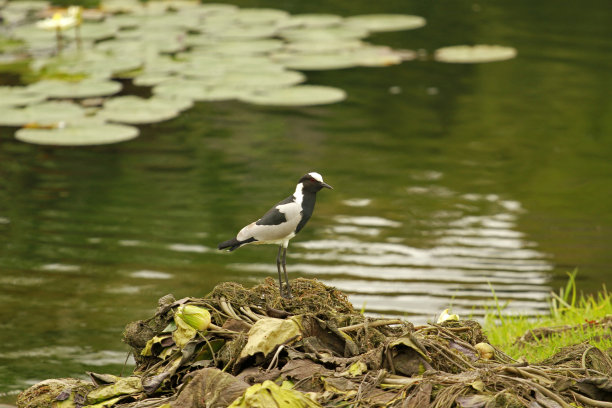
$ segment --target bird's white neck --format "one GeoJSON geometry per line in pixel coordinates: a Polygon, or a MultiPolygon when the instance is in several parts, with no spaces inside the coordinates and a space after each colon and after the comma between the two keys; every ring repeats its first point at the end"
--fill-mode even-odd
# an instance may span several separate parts
{"type": "Polygon", "coordinates": [[[303,200],[303,195],[302,188],[303,190],[303,185],[302,183],[298,183],[296,187],[296,189],[293,195],[297,204],[301,205],[303,200]]]}

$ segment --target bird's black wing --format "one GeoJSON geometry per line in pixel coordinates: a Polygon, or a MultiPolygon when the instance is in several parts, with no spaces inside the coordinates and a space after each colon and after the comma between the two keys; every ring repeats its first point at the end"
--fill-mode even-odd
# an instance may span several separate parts
{"type": "Polygon", "coordinates": [[[294,196],[290,196],[278,203],[267,212],[258,220],[256,221],[255,225],[278,225],[283,223],[287,221],[285,214],[281,212],[278,208],[278,206],[290,203],[294,201],[294,196]]]}

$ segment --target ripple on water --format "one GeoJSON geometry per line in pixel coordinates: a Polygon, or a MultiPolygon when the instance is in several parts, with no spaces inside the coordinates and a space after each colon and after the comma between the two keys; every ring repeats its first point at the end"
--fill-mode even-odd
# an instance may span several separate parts
{"type": "MultiPolygon", "coordinates": [[[[545,313],[548,307],[546,301],[550,289],[548,272],[553,268],[548,255],[537,250],[537,245],[527,240],[524,233],[517,229],[516,223],[523,210],[519,202],[504,200],[496,194],[459,194],[444,186],[412,186],[407,191],[443,201],[451,210],[432,207],[432,213],[419,220],[423,235],[429,237],[428,245],[420,247],[408,245],[410,238],[401,236],[406,232],[405,223],[387,217],[373,216],[368,206],[353,206],[355,214],[334,216],[321,239],[293,243],[288,255],[297,262],[289,262],[289,272],[316,277],[346,292],[355,306],[375,315],[408,316],[415,322],[424,322],[450,306],[454,312],[464,316],[483,317],[486,312],[496,310],[493,289],[499,302],[507,305],[503,312],[509,314],[523,313],[529,315],[545,313]]],[[[229,265],[233,269],[255,273],[275,273],[274,265],[249,263],[229,265]]],[[[420,180],[440,179],[441,175],[433,177],[419,177],[420,180]]]]}

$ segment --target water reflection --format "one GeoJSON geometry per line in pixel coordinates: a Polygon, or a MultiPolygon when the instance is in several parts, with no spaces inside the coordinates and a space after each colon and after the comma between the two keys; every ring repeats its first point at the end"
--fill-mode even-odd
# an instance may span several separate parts
{"type": "MultiPolygon", "coordinates": [[[[352,214],[334,216],[321,238],[292,244],[293,250],[289,252],[291,272],[318,278],[350,294],[349,299],[358,307],[365,306],[366,311],[375,314],[410,316],[411,321],[422,323],[450,305],[455,313],[478,318],[495,307],[492,297],[493,289],[502,304],[508,302],[505,314],[522,313],[533,314],[547,310],[545,300],[549,290],[549,272],[553,267],[547,255],[537,250],[536,244],[525,239],[524,234],[517,230],[516,221],[522,210],[520,203],[502,199],[497,195],[459,194],[444,185],[407,188],[409,194],[425,195],[439,205],[433,204],[433,208],[448,207],[445,211],[436,210],[432,217],[421,217],[421,232],[427,237],[419,247],[407,243],[410,235],[401,221],[373,215],[369,199],[351,199],[343,201],[345,205],[352,208],[352,214]]],[[[273,272],[272,264],[234,263],[231,268],[251,272],[273,272]]],[[[424,173],[427,177],[417,177],[423,180],[442,179],[442,173],[433,171],[424,173]]]]}

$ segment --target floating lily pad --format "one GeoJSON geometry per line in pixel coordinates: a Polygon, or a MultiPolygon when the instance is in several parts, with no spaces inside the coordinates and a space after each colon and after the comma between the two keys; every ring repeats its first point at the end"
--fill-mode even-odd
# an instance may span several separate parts
{"type": "Polygon", "coordinates": [[[287,68],[299,70],[321,70],[342,69],[354,67],[359,65],[353,55],[349,54],[340,54],[336,55],[328,53],[322,54],[279,54],[274,56],[274,59],[283,65],[287,68]]]}
{"type": "Polygon", "coordinates": [[[364,42],[357,40],[340,40],[336,41],[332,41],[320,42],[316,41],[310,42],[293,42],[286,44],[285,49],[288,51],[303,54],[309,54],[336,53],[359,48],[364,46],[364,42]]]}
{"type": "Polygon", "coordinates": [[[80,35],[83,40],[100,40],[114,37],[118,30],[117,26],[107,23],[83,23],[80,28],[80,35]]]}
{"type": "Polygon", "coordinates": [[[133,78],[133,84],[139,86],[154,86],[170,80],[176,79],[177,77],[176,75],[171,73],[155,72],[144,72],[137,75],[133,78]]]}
{"type": "Polygon", "coordinates": [[[289,18],[289,13],[283,10],[267,8],[244,8],[239,10],[232,16],[239,24],[246,25],[254,25],[273,24],[286,19],[289,18]]]}
{"type": "Polygon", "coordinates": [[[316,14],[303,14],[293,15],[288,19],[281,22],[282,27],[302,27],[319,28],[332,26],[341,24],[344,20],[342,16],[331,14],[316,14]]]}
{"type": "Polygon", "coordinates": [[[240,100],[249,103],[261,105],[280,106],[306,106],[328,104],[339,102],[346,98],[346,92],[338,88],[324,86],[306,85],[300,85],[298,86],[262,91],[251,92],[240,97],[240,100]]]}
{"type": "Polygon", "coordinates": [[[229,13],[236,12],[239,8],[236,6],[231,4],[217,3],[205,3],[200,5],[199,11],[205,14],[212,14],[210,15],[219,14],[229,13]]]}
{"type": "Polygon", "coordinates": [[[68,124],[64,127],[60,127],[52,129],[46,129],[26,128],[18,130],[15,135],[16,139],[28,143],[46,145],[71,146],[99,145],[117,143],[133,139],[138,136],[139,132],[138,128],[131,126],[116,124],[101,123],[95,119],[91,121],[83,121],[77,124],[68,124]]]}
{"type": "Polygon", "coordinates": [[[233,26],[225,27],[213,33],[213,35],[217,38],[228,40],[242,40],[266,38],[274,36],[278,29],[273,25],[258,25],[256,26],[233,26]]]}
{"type": "Polygon", "coordinates": [[[178,116],[180,111],[174,107],[169,101],[155,98],[147,99],[129,95],[131,96],[122,96],[110,99],[104,104],[104,108],[97,113],[97,115],[110,121],[136,125],[161,122],[178,116]]]}
{"type": "Polygon", "coordinates": [[[205,82],[196,80],[171,80],[163,83],[153,88],[153,93],[157,96],[164,98],[185,98],[197,101],[216,101],[236,99],[246,91],[235,87],[229,87],[217,86],[209,82],[205,82]]]}
{"type": "Polygon", "coordinates": [[[243,55],[262,54],[278,50],[282,48],[284,43],[280,40],[268,39],[258,39],[260,40],[244,41],[227,41],[217,42],[213,44],[206,45],[200,48],[201,50],[212,54],[233,55],[243,55]]]}
{"type": "Polygon", "coordinates": [[[389,47],[381,46],[371,46],[353,50],[351,53],[360,66],[381,67],[400,64],[404,59],[402,54],[396,52],[389,47]]]}
{"type": "Polygon", "coordinates": [[[451,63],[481,63],[507,60],[516,57],[517,53],[515,48],[496,45],[475,45],[473,46],[465,45],[444,47],[435,51],[434,57],[435,61],[451,63]]]}
{"type": "Polygon", "coordinates": [[[37,104],[22,108],[3,107],[0,111],[0,126],[23,126],[30,123],[34,123],[42,125],[46,125],[64,122],[84,117],[85,113],[84,109],[72,102],[66,102],[50,101],[37,104]]]}
{"type": "Polygon", "coordinates": [[[200,78],[204,80],[209,80],[218,81],[218,78],[228,73],[234,72],[241,73],[249,72],[262,73],[279,73],[285,70],[283,66],[274,62],[267,57],[257,56],[231,55],[214,55],[207,54],[203,55],[192,55],[186,66],[180,73],[186,77],[200,78]]]}
{"type": "Polygon", "coordinates": [[[40,29],[33,24],[26,24],[16,27],[12,31],[12,36],[25,42],[31,47],[36,48],[49,48],[54,49],[56,46],[56,37],[54,33],[40,29]]]}
{"type": "Polygon", "coordinates": [[[390,31],[408,30],[422,27],[426,24],[426,20],[422,17],[413,15],[389,14],[372,14],[368,15],[361,15],[349,17],[345,19],[346,25],[363,28],[369,31],[379,32],[390,31]]]}
{"type": "Polygon", "coordinates": [[[41,102],[46,99],[46,96],[37,92],[33,91],[27,87],[11,86],[0,86],[0,107],[13,107],[29,105],[41,102]]]}
{"type": "Polygon", "coordinates": [[[295,28],[285,29],[280,32],[280,36],[290,41],[297,42],[303,41],[307,42],[326,41],[352,40],[361,39],[367,37],[369,33],[368,30],[359,27],[343,26],[339,26],[335,27],[315,28],[295,28]]]}
{"type": "Polygon", "coordinates": [[[306,78],[302,73],[295,71],[283,71],[271,73],[247,72],[243,73],[239,72],[231,72],[224,75],[220,80],[220,85],[242,88],[256,89],[278,87],[284,87],[294,85],[303,82],[306,78]]]}
{"type": "Polygon", "coordinates": [[[387,66],[399,64],[404,60],[404,54],[393,51],[391,48],[382,46],[364,46],[356,48],[343,51],[345,52],[331,53],[293,54],[292,53],[278,54],[273,55],[274,59],[286,67],[291,69],[304,70],[318,70],[341,69],[362,66],[387,66]]]}
{"type": "Polygon", "coordinates": [[[101,0],[99,4],[100,9],[109,13],[131,13],[142,10],[143,6],[138,0],[101,0]]]}
{"type": "Polygon", "coordinates": [[[114,94],[120,91],[122,87],[120,83],[108,80],[87,79],[77,82],[72,82],[56,80],[44,80],[30,85],[31,90],[44,94],[52,98],[87,98],[99,96],[106,96],[114,94]]]}
{"type": "Polygon", "coordinates": [[[39,70],[44,69],[43,76],[50,77],[56,77],[62,74],[75,76],[79,75],[92,78],[105,79],[121,72],[137,69],[142,65],[142,60],[136,56],[130,58],[126,58],[93,51],[87,52],[81,52],[77,51],[71,54],[64,54],[45,60],[41,60],[37,65],[39,70]]]}
{"type": "Polygon", "coordinates": [[[45,9],[50,6],[50,2],[46,1],[28,0],[22,1],[13,1],[9,2],[4,6],[8,10],[21,10],[31,12],[40,11],[45,9]]]}

